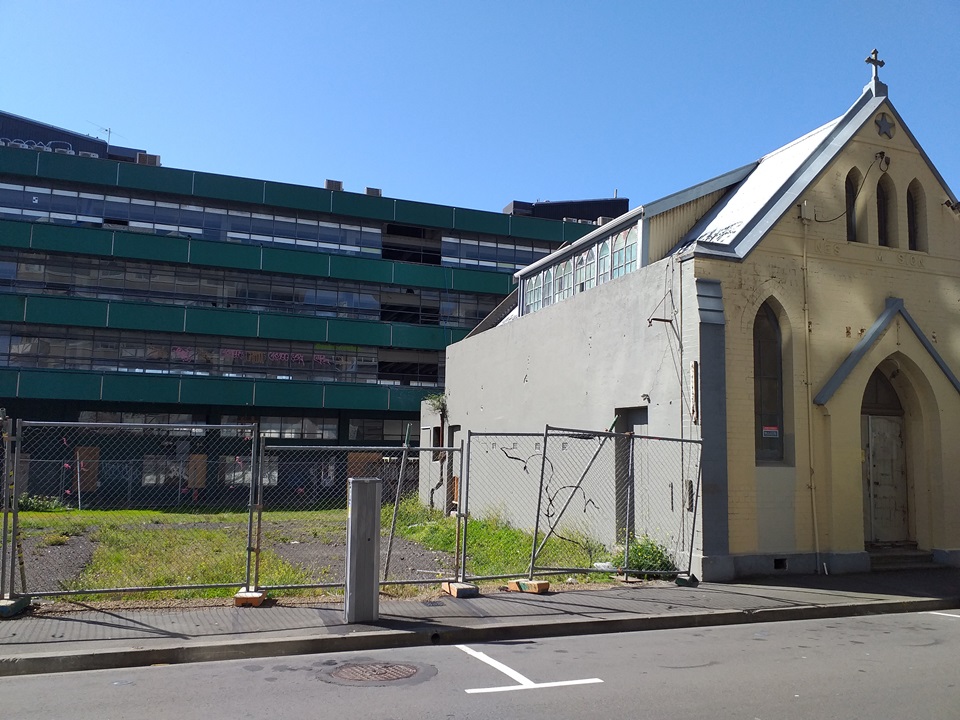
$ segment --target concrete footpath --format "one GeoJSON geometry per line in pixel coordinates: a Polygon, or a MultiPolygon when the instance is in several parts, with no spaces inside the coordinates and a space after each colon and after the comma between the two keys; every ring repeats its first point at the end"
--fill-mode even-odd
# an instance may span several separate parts
{"type": "Polygon", "coordinates": [[[777,577],[737,584],[702,583],[692,588],[664,582],[619,584],[612,586],[566,586],[545,596],[488,589],[476,598],[457,599],[447,596],[413,600],[381,598],[379,623],[368,625],[345,625],[342,604],[277,600],[256,608],[228,605],[150,609],[114,606],[108,608],[60,603],[68,609],[52,612],[37,607],[0,621],[0,672],[2,676],[331,652],[365,652],[387,648],[617,632],[953,609],[960,608],[960,568],[939,568],[838,576],[777,577]]]}

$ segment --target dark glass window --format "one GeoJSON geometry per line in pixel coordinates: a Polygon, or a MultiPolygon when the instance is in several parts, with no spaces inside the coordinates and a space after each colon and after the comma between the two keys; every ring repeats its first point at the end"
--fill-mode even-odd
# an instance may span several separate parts
{"type": "Polygon", "coordinates": [[[854,176],[854,171],[852,171],[846,176],[845,188],[846,228],[847,242],[857,242],[857,237],[856,228],[857,224],[856,213],[857,182],[854,176]]]}
{"type": "Polygon", "coordinates": [[[764,303],[758,311],[754,325],[754,366],[756,461],[783,461],[783,384],[781,338],[778,319],[769,304],[764,303]]]}
{"type": "Polygon", "coordinates": [[[889,202],[886,189],[882,183],[878,183],[877,188],[877,199],[878,241],[880,246],[890,247],[890,238],[888,222],[889,202]]]}

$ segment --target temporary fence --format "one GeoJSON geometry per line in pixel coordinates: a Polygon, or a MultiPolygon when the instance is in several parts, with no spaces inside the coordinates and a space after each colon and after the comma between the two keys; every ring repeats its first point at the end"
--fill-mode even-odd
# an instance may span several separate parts
{"type": "Polygon", "coordinates": [[[3,491],[3,526],[0,591],[40,596],[105,592],[225,588],[248,584],[252,569],[249,552],[253,527],[249,510],[256,488],[257,433],[255,425],[201,425],[21,422],[14,438],[4,433],[6,476],[3,491]],[[200,538],[205,551],[201,556],[190,552],[190,538],[200,538]],[[205,581],[197,582],[199,565],[205,567],[205,581]],[[97,572],[89,570],[95,552],[98,556],[97,572]],[[64,511],[24,513],[31,510],[64,511]]]}
{"type": "Polygon", "coordinates": [[[345,580],[347,478],[381,478],[381,553],[379,577],[384,584],[435,583],[456,578],[457,561],[454,553],[432,550],[426,545],[406,539],[411,534],[422,536],[438,523],[439,512],[429,513],[429,498],[445,496],[445,489],[459,474],[459,448],[422,448],[264,445],[261,467],[262,495],[258,522],[259,565],[254,577],[257,588],[267,590],[302,588],[342,587],[345,580]],[[273,566],[291,569],[287,575],[271,572],[273,566]],[[420,505],[421,489],[428,503],[420,505]]]}
{"type": "Polygon", "coordinates": [[[432,550],[403,536],[432,530],[451,508],[460,471],[460,448],[293,446],[271,438],[269,446],[258,437],[256,425],[189,425],[20,422],[15,435],[5,420],[2,531],[0,546],[0,596],[22,595],[41,596],[188,591],[192,594],[245,587],[267,590],[343,587],[346,561],[347,486],[349,477],[376,477],[382,480],[383,534],[380,575],[384,583],[433,583],[456,577],[457,553],[432,550]]]}
{"type": "Polygon", "coordinates": [[[700,442],[696,441],[547,427],[542,434],[469,433],[465,453],[466,474],[465,487],[462,577],[470,579],[616,571],[635,575],[665,575],[689,572],[693,550],[699,492],[700,442]]]}
{"type": "Polygon", "coordinates": [[[202,425],[20,422],[15,434],[5,420],[0,596],[23,595],[41,596],[168,591],[215,594],[242,587],[280,592],[343,587],[345,581],[348,478],[376,477],[382,481],[380,582],[389,585],[523,576],[619,572],[654,576],[690,572],[701,480],[699,441],[548,427],[541,433],[468,433],[464,448],[371,447],[295,445],[292,440],[259,438],[256,425],[202,425]]]}

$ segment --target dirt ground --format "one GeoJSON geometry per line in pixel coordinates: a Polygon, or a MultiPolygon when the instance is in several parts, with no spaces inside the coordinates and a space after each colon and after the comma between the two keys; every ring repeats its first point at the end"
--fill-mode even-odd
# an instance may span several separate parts
{"type": "MultiPolygon", "coordinates": [[[[49,544],[45,535],[25,535],[22,548],[23,568],[28,593],[57,591],[76,578],[91,561],[97,544],[86,535],[71,535],[61,544],[49,544]]],[[[342,583],[345,578],[346,552],[345,541],[341,538],[331,541],[299,534],[300,539],[290,539],[279,532],[266,533],[261,542],[261,547],[274,553],[291,565],[305,570],[313,583],[342,583]]],[[[427,580],[443,576],[448,577],[455,573],[455,558],[450,554],[431,550],[417,543],[395,536],[390,551],[389,580],[427,580]]],[[[388,553],[389,539],[385,534],[380,543],[381,577],[388,553]]],[[[16,591],[21,592],[19,557],[15,557],[16,591]]]]}

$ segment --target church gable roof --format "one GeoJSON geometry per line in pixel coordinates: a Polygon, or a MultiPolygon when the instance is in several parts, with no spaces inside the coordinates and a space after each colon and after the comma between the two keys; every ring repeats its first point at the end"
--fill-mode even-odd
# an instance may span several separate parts
{"type": "Polygon", "coordinates": [[[798,203],[801,196],[834,160],[857,133],[875,117],[881,107],[893,115],[900,131],[905,132],[952,200],[957,202],[943,179],[887,98],[885,85],[876,80],[864,88],[863,94],[843,116],[764,156],[750,173],[703,217],[678,244],[678,249],[693,247],[694,255],[720,257],[737,260],[745,258],[779,220],[798,203]]]}

